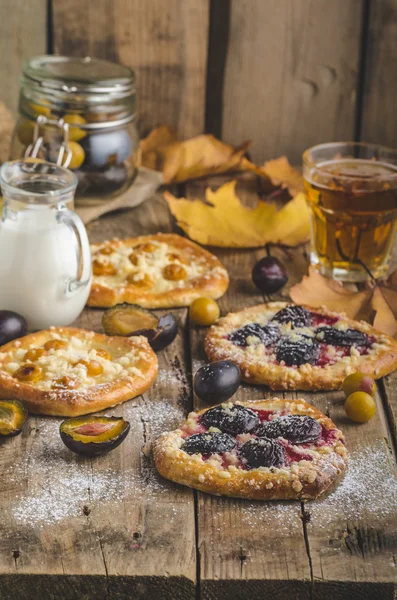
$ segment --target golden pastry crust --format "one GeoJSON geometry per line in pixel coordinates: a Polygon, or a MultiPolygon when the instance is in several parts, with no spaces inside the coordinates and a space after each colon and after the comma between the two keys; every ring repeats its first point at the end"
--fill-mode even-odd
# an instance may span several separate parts
{"type": "Polygon", "coordinates": [[[17,399],[23,402],[29,411],[33,413],[60,416],[77,416],[99,411],[131,399],[147,390],[156,378],[158,366],[157,357],[144,336],[125,338],[108,336],[81,329],[66,327],[53,327],[10,342],[0,348],[0,397],[17,399]],[[36,381],[23,380],[17,372],[22,366],[35,367],[41,371],[41,378],[36,381]],[[56,340],[65,347],[45,349],[45,344],[56,340]],[[90,366],[101,373],[90,375],[90,366]],[[34,355],[38,348],[41,354],[38,358],[34,355]]]}
{"type": "Polygon", "coordinates": [[[95,266],[91,291],[88,301],[88,306],[99,307],[111,307],[124,302],[137,304],[146,308],[167,308],[188,306],[198,297],[205,296],[216,299],[223,295],[227,289],[229,280],[227,271],[216,257],[196,244],[187,239],[175,234],[158,234],[120,240],[116,239],[92,245],[93,262],[95,266]],[[174,280],[163,278],[163,269],[170,265],[178,265],[185,279],[174,280]],[[95,275],[95,270],[100,271],[101,265],[111,265],[110,270],[114,267],[114,274],[95,275]],[[145,276],[150,280],[148,287],[143,280],[145,276]],[[145,247],[151,249],[151,244],[154,249],[146,253],[145,247]],[[129,257],[135,252],[132,263],[129,257]]]}
{"type": "MultiPolygon", "coordinates": [[[[392,338],[376,330],[366,322],[349,319],[343,314],[330,311],[324,307],[315,308],[305,305],[301,305],[315,314],[338,318],[336,327],[342,329],[352,328],[377,338],[368,353],[361,355],[353,347],[350,356],[334,356],[330,362],[324,366],[317,366],[306,363],[297,367],[291,367],[275,362],[274,357],[268,357],[261,344],[253,344],[246,347],[239,347],[227,339],[228,335],[246,324],[256,322],[264,325],[280,310],[293,303],[273,302],[251,307],[235,313],[230,313],[225,317],[220,319],[208,332],[204,344],[206,354],[211,361],[220,360],[232,360],[240,367],[243,381],[253,384],[264,384],[275,390],[291,389],[306,390],[325,390],[340,389],[346,376],[359,370],[377,380],[397,368],[397,342],[392,338]]],[[[288,324],[282,326],[288,329],[288,324]]],[[[328,346],[330,353],[332,348],[328,346]]]]}
{"type": "Polygon", "coordinates": [[[180,429],[162,434],[154,444],[154,455],[156,467],[162,476],[175,482],[212,494],[259,500],[299,499],[303,500],[316,498],[328,489],[334,481],[344,473],[347,463],[347,454],[342,433],[328,417],[302,399],[292,400],[274,399],[234,403],[255,410],[275,411],[277,413],[310,416],[319,422],[326,433],[330,435],[330,442],[321,446],[305,447],[301,449],[296,445],[291,447],[296,451],[312,456],[312,460],[304,459],[279,468],[271,467],[263,467],[246,470],[232,464],[226,465],[223,460],[203,460],[201,454],[189,455],[181,449],[185,436],[194,434],[199,416],[210,409],[205,409],[197,413],[190,413],[187,420],[180,429]]]}

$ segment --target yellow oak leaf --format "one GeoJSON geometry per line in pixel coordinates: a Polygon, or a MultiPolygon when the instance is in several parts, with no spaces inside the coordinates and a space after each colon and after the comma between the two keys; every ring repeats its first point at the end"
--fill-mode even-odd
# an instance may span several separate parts
{"type": "Polygon", "coordinates": [[[293,196],[299,192],[304,191],[303,177],[298,171],[291,166],[288,160],[285,156],[265,162],[263,166],[255,169],[255,171],[270,179],[273,185],[288,189],[289,193],[293,196]]]}
{"type": "Polygon", "coordinates": [[[140,144],[142,166],[158,170],[163,173],[165,184],[178,183],[206,176],[234,171],[247,170],[252,164],[243,156],[251,143],[247,142],[238,147],[234,147],[223,142],[210,135],[205,134],[183,141],[178,140],[174,131],[167,126],[162,126],[153,130],[140,144]]]}
{"type": "Polygon", "coordinates": [[[260,200],[255,208],[249,208],[241,204],[235,193],[236,181],[230,181],[214,191],[207,187],[205,195],[207,203],[197,200],[188,200],[184,198],[177,198],[167,191],[163,194],[179,226],[192,239],[202,244],[223,247],[237,247],[246,248],[261,247],[269,243],[293,246],[306,242],[309,238],[309,215],[303,195],[299,194],[278,211],[275,206],[260,200]]]}

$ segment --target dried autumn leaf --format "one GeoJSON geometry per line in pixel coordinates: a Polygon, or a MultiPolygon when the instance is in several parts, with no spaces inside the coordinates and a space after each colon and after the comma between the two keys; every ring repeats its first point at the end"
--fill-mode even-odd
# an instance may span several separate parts
{"type": "Polygon", "coordinates": [[[141,141],[141,162],[142,166],[162,171],[165,183],[178,183],[210,175],[243,170],[247,170],[251,164],[244,156],[249,145],[249,141],[236,148],[222,142],[211,135],[202,135],[183,141],[177,140],[175,132],[167,126],[162,126],[153,130],[148,137],[141,141]]]}
{"type": "Polygon", "coordinates": [[[303,194],[299,194],[279,211],[271,204],[260,201],[254,209],[243,206],[235,193],[236,180],[225,184],[215,191],[207,187],[205,196],[207,205],[200,200],[188,200],[184,198],[177,198],[168,192],[164,194],[172,213],[176,219],[179,226],[188,234],[190,238],[202,244],[223,247],[242,247],[246,248],[261,247],[269,243],[293,246],[306,242],[309,238],[309,214],[303,194]]]}
{"type": "Polygon", "coordinates": [[[293,196],[299,192],[304,191],[303,177],[298,171],[291,166],[288,160],[285,156],[283,156],[276,159],[265,162],[263,166],[256,169],[256,171],[270,179],[273,185],[288,189],[289,193],[293,196]]]}
{"type": "Polygon", "coordinates": [[[295,303],[300,304],[307,304],[316,307],[324,305],[331,310],[338,312],[345,312],[348,317],[355,319],[362,312],[364,307],[368,301],[368,291],[357,292],[346,289],[340,282],[330,279],[324,277],[316,271],[313,267],[309,267],[309,276],[304,275],[300,283],[296,284],[289,289],[290,296],[295,303]]]}
{"type": "Polygon", "coordinates": [[[372,304],[373,308],[376,312],[373,323],[374,327],[381,331],[393,336],[397,333],[397,290],[388,288],[383,286],[375,287],[372,299],[372,304]]]}
{"type": "Polygon", "coordinates": [[[390,335],[397,334],[397,290],[387,284],[382,284],[359,291],[348,290],[339,282],[325,277],[318,273],[314,268],[310,267],[308,276],[304,276],[301,282],[293,286],[290,290],[290,297],[295,303],[306,304],[316,307],[325,306],[331,310],[338,312],[344,312],[348,317],[359,320],[363,319],[374,324],[375,328],[390,335]]]}
{"type": "Polygon", "coordinates": [[[162,170],[164,158],[163,157],[164,149],[169,146],[177,140],[176,131],[169,127],[164,125],[153,129],[146,138],[144,138],[140,141],[141,161],[142,166],[155,170],[160,171],[162,170]]]}

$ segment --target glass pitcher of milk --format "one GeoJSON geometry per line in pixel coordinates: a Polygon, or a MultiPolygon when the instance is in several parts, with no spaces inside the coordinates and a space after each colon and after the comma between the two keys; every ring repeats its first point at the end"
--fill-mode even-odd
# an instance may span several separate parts
{"type": "Polygon", "coordinates": [[[27,319],[30,331],[52,326],[69,325],[79,316],[85,305],[90,291],[92,271],[89,241],[82,220],[72,211],[77,179],[71,171],[53,164],[32,159],[5,162],[0,170],[0,182],[4,202],[0,228],[0,308],[16,311],[27,319]]]}

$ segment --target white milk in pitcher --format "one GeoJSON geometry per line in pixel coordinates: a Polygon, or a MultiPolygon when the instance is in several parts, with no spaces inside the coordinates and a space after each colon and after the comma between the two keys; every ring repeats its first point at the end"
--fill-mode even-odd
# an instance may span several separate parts
{"type": "Polygon", "coordinates": [[[76,239],[73,232],[66,224],[57,222],[57,211],[48,207],[37,206],[9,215],[5,214],[0,226],[0,308],[16,311],[27,319],[30,331],[45,328],[51,325],[69,325],[75,320],[85,306],[90,290],[90,285],[84,285],[70,292],[68,288],[70,282],[76,279],[78,264],[76,239]]]}

